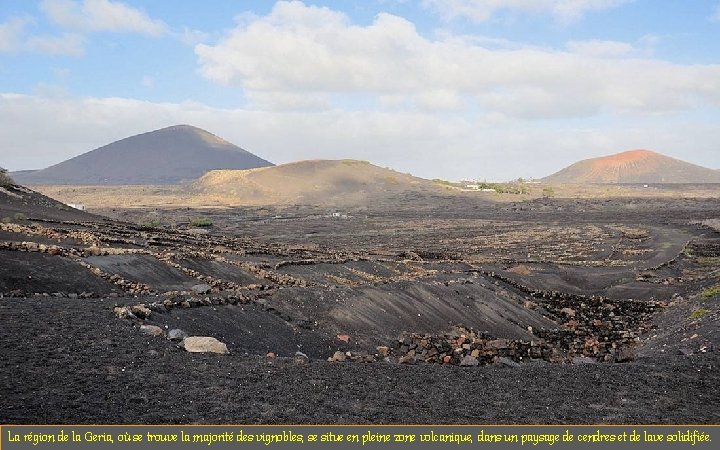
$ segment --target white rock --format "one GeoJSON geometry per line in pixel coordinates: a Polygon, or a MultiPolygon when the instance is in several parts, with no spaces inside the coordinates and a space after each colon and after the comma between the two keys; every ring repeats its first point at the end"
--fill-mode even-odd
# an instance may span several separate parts
{"type": "Polygon", "coordinates": [[[184,349],[189,352],[194,352],[203,353],[207,352],[225,354],[229,354],[226,344],[223,343],[212,337],[205,337],[193,336],[185,338],[182,342],[184,349]]]}

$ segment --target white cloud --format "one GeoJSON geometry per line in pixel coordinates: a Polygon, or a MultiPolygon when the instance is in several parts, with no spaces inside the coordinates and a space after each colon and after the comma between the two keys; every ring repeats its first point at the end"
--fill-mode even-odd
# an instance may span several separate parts
{"type": "Polygon", "coordinates": [[[35,94],[40,97],[49,98],[59,98],[68,97],[69,95],[67,88],[61,85],[41,82],[37,84],[33,90],[35,94]]]}
{"type": "Polygon", "coordinates": [[[202,31],[201,30],[191,29],[184,27],[182,32],[175,33],[176,37],[183,43],[187,45],[192,46],[208,41],[210,38],[210,34],[202,31]]]}
{"type": "Polygon", "coordinates": [[[570,41],[567,45],[568,49],[575,53],[587,56],[596,57],[610,57],[627,56],[637,52],[633,45],[623,42],[604,40],[589,40],[587,41],[570,41]]]}
{"type": "Polygon", "coordinates": [[[0,52],[13,52],[19,50],[22,46],[25,29],[28,24],[32,23],[32,19],[15,17],[10,19],[4,23],[0,23],[0,52]]]}
{"type": "Polygon", "coordinates": [[[294,92],[279,92],[257,91],[250,91],[247,95],[249,102],[248,107],[267,110],[303,110],[324,109],[330,107],[330,102],[328,96],[321,94],[294,92]]]}
{"type": "MultiPolygon", "coordinates": [[[[631,56],[634,46],[614,41],[592,41],[569,43],[570,51],[534,47],[490,48],[472,39],[445,35],[432,39],[422,37],[411,23],[400,17],[382,13],[368,26],[353,25],[345,14],[326,8],[307,6],[300,2],[278,2],[268,16],[248,18],[213,45],[197,45],[195,49],[203,76],[219,84],[242,87],[250,98],[297,97],[300,91],[305,98],[334,98],[358,95],[375,96],[381,105],[414,105],[421,109],[432,108],[447,110],[467,108],[525,118],[581,117],[604,112],[654,114],[691,108],[707,103],[720,106],[720,65],[683,65],[636,56],[616,58],[620,55],[631,56]]],[[[600,7],[598,3],[580,2],[585,5],[600,7]]],[[[282,109],[281,102],[270,109],[282,109]]]]}
{"type": "Polygon", "coordinates": [[[84,53],[84,38],[78,34],[68,33],[64,33],[58,36],[44,35],[40,35],[29,37],[25,45],[28,51],[51,54],[73,56],[82,56],[84,53]]]}
{"type": "Polygon", "coordinates": [[[715,8],[714,14],[710,17],[710,20],[714,22],[720,22],[720,3],[718,3],[718,4],[715,8]]]}
{"type": "Polygon", "coordinates": [[[651,117],[629,123],[620,118],[591,126],[575,121],[544,123],[514,120],[492,114],[477,117],[406,111],[270,111],[213,108],[195,103],[158,103],[122,98],[75,98],[63,96],[0,94],[0,142],[6,143],[0,150],[0,164],[11,169],[41,168],[128,136],[179,123],[189,123],[208,130],[264,158],[280,163],[303,159],[325,159],[352,158],[369,160],[379,165],[430,178],[457,179],[471,177],[499,180],[547,175],[574,161],[633,148],[651,148],[674,157],[720,169],[717,150],[720,133],[717,123],[717,112],[709,112],[702,122],[680,115],[651,117]]]}
{"type": "Polygon", "coordinates": [[[504,11],[524,13],[543,13],[552,15],[562,22],[571,22],[577,20],[589,12],[604,10],[616,7],[635,0],[423,0],[423,5],[435,10],[447,19],[462,17],[469,19],[475,22],[483,22],[488,20],[498,13],[504,11]]]}
{"type": "Polygon", "coordinates": [[[49,35],[30,35],[28,29],[29,26],[34,24],[33,19],[25,17],[23,18],[13,17],[4,23],[0,24],[0,53],[23,52],[28,52],[72,56],[80,56],[84,54],[84,37],[73,33],[63,33],[57,36],[49,35]]]}
{"type": "Polygon", "coordinates": [[[82,2],[73,0],[43,0],[40,6],[41,10],[54,22],[64,27],[77,30],[94,31],[130,32],[154,36],[159,36],[169,33],[169,28],[163,21],[152,19],[144,12],[120,2],[115,2],[108,0],[82,0],[82,2]]]}

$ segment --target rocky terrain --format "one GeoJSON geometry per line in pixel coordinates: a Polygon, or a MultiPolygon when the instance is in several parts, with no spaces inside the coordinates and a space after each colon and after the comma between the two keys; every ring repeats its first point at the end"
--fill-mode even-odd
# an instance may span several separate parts
{"type": "Polygon", "coordinates": [[[497,204],[475,196],[443,197],[431,193],[389,196],[384,203],[340,209],[295,205],[190,210],[186,208],[94,210],[99,216],[75,210],[25,188],[7,185],[0,192],[0,354],[0,422],[7,423],[592,423],[718,423],[718,366],[720,278],[720,237],[716,228],[718,199],[547,199],[497,204]]]}

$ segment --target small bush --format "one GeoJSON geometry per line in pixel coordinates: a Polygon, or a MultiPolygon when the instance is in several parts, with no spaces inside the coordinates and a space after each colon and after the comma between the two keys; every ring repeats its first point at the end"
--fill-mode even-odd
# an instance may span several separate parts
{"type": "Polygon", "coordinates": [[[491,189],[500,194],[530,194],[530,189],[523,184],[513,183],[493,183],[483,182],[477,184],[479,190],[491,189]]]}
{"type": "Polygon", "coordinates": [[[144,222],[139,225],[140,229],[144,231],[152,230],[159,227],[161,222],[157,219],[153,219],[148,221],[144,222]]]}
{"type": "Polygon", "coordinates": [[[698,257],[697,260],[698,264],[702,266],[708,266],[712,267],[716,266],[720,266],[720,257],[698,257]]]}
{"type": "Polygon", "coordinates": [[[191,221],[191,226],[194,227],[209,227],[213,225],[213,222],[207,218],[196,218],[191,221]]]}
{"type": "Polygon", "coordinates": [[[708,299],[713,297],[720,296],[720,284],[718,284],[711,287],[705,289],[700,293],[701,297],[708,299]]]}
{"type": "Polygon", "coordinates": [[[0,167],[0,186],[7,186],[12,185],[15,183],[12,179],[8,174],[6,169],[0,167]]]}
{"type": "Polygon", "coordinates": [[[27,220],[27,216],[25,214],[21,213],[15,213],[14,216],[15,221],[19,221],[18,222],[27,220]]]}
{"type": "Polygon", "coordinates": [[[554,197],[555,196],[555,192],[553,188],[551,187],[544,187],[542,191],[542,196],[546,198],[554,197]]]}
{"type": "Polygon", "coordinates": [[[688,320],[695,320],[700,318],[711,312],[710,310],[704,308],[700,308],[696,310],[689,316],[688,320]]]}

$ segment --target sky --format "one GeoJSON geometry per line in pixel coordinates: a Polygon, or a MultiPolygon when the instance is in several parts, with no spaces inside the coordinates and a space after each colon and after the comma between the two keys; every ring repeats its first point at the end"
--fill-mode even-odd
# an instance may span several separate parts
{"type": "Polygon", "coordinates": [[[124,0],[0,0],[0,166],[15,170],[43,168],[122,138],[176,124],[199,126],[275,164],[307,159],[358,159],[427,178],[505,180],[546,176],[578,160],[643,148],[720,170],[720,0],[372,0],[356,1],[124,0]]]}

